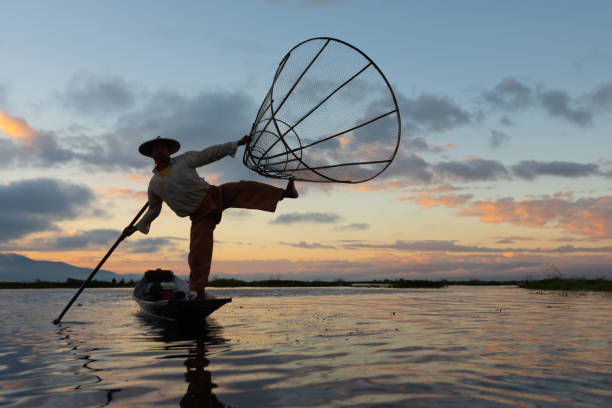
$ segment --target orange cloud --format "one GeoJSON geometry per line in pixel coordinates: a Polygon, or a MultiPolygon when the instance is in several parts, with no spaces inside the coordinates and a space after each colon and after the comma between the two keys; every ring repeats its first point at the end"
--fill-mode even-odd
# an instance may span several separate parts
{"type": "Polygon", "coordinates": [[[349,142],[353,139],[353,136],[351,135],[346,135],[344,136],[340,136],[336,138],[340,144],[341,148],[343,148],[347,146],[349,142]]]}
{"type": "Polygon", "coordinates": [[[218,173],[207,173],[206,176],[206,181],[211,184],[220,184],[220,176],[222,176],[218,173]]]}
{"type": "Polygon", "coordinates": [[[352,187],[360,191],[378,191],[388,189],[399,189],[407,187],[414,187],[414,181],[404,180],[394,180],[383,183],[371,183],[355,185],[352,187]]]}
{"type": "Polygon", "coordinates": [[[479,217],[481,221],[491,223],[501,223],[506,222],[521,226],[534,227],[543,227],[548,226],[561,228],[569,232],[596,238],[612,238],[612,196],[604,196],[596,198],[591,197],[574,200],[568,200],[557,197],[546,197],[541,199],[516,201],[510,197],[494,201],[488,200],[477,201],[459,211],[459,215],[479,217]]]}
{"type": "Polygon", "coordinates": [[[506,223],[533,228],[552,227],[560,228],[569,232],[593,238],[612,238],[612,196],[594,197],[575,199],[573,191],[561,192],[556,192],[552,197],[548,196],[538,199],[528,199],[516,201],[512,198],[505,198],[497,200],[481,200],[467,204],[472,198],[471,194],[440,193],[436,192],[453,191],[453,186],[441,186],[436,188],[413,191],[413,195],[397,197],[396,201],[413,201],[425,208],[443,207],[450,208],[459,208],[459,215],[477,217],[483,222],[490,223],[506,223]]]}
{"type": "Polygon", "coordinates": [[[458,188],[452,186],[447,184],[443,185],[441,185],[431,188],[427,189],[423,189],[418,192],[442,193],[445,193],[458,190],[458,188]]]}
{"type": "Polygon", "coordinates": [[[464,216],[478,216],[483,222],[492,223],[500,223],[507,222],[519,225],[531,227],[542,227],[553,220],[565,210],[565,201],[559,199],[535,200],[527,200],[515,201],[511,198],[505,198],[495,201],[485,200],[474,202],[467,208],[462,209],[458,214],[464,216]]]}
{"type": "Polygon", "coordinates": [[[433,195],[426,191],[422,192],[416,193],[411,196],[403,196],[396,199],[399,201],[413,201],[415,202],[424,208],[431,208],[441,206],[449,208],[459,207],[464,204],[472,198],[472,195],[468,194],[456,195],[458,194],[453,193],[437,195],[433,195]]]}
{"type": "Polygon", "coordinates": [[[132,181],[139,183],[145,184],[148,183],[149,179],[149,178],[144,175],[140,174],[125,174],[124,176],[127,180],[132,181]]]}
{"type": "Polygon", "coordinates": [[[357,190],[362,191],[378,191],[384,189],[384,185],[372,184],[365,184],[363,185],[359,185],[355,187],[357,190]]]}
{"type": "Polygon", "coordinates": [[[129,198],[147,198],[147,193],[144,191],[136,191],[131,189],[125,188],[110,188],[106,190],[105,195],[108,197],[117,196],[129,198]]]}
{"type": "Polygon", "coordinates": [[[7,135],[15,139],[27,141],[31,141],[37,138],[37,133],[24,119],[8,115],[5,111],[0,110],[0,130],[7,135]]]}
{"type": "Polygon", "coordinates": [[[565,192],[562,191],[558,191],[554,193],[554,197],[558,197],[557,198],[561,197],[566,196],[569,198],[573,197],[574,193],[574,191],[573,190],[569,190],[565,192]]]}

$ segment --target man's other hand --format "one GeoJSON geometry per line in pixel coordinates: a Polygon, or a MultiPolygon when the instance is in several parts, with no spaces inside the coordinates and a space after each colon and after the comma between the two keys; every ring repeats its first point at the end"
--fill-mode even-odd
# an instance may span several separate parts
{"type": "Polygon", "coordinates": [[[123,231],[122,235],[124,238],[127,237],[131,236],[133,233],[137,231],[137,229],[133,226],[127,226],[123,231]]]}
{"type": "Polygon", "coordinates": [[[248,135],[244,135],[238,142],[238,146],[244,145],[248,143],[250,140],[250,136],[248,135]]]}

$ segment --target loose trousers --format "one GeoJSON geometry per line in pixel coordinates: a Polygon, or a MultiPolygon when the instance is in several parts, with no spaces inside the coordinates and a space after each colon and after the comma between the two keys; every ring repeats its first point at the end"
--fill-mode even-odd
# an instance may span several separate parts
{"type": "Polygon", "coordinates": [[[236,208],[253,209],[274,212],[278,203],[283,197],[284,189],[262,183],[251,181],[242,181],[238,182],[226,183],[219,186],[210,185],[209,191],[196,212],[190,216],[192,223],[190,237],[190,249],[188,260],[190,271],[189,286],[192,291],[202,290],[208,285],[213,249],[213,232],[216,226],[221,220],[223,211],[228,208],[236,208]]]}

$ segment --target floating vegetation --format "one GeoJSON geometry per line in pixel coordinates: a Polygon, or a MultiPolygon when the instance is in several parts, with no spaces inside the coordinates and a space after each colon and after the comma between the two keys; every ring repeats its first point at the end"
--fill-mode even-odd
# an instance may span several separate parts
{"type": "Polygon", "coordinates": [[[393,281],[389,281],[391,287],[396,288],[441,288],[447,286],[448,282],[446,281],[417,280],[408,280],[401,279],[393,281]]]}
{"type": "Polygon", "coordinates": [[[340,279],[332,281],[325,281],[317,280],[313,281],[291,280],[274,279],[255,281],[245,281],[236,279],[219,278],[209,281],[209,287],[350,287],[401,288],[440,288],[445,286],[449,283],[445,281],[417,280],[403,280],[405,279],[393,280],[351,281],[347,281],[340,279]]]}
{"type": "Polygon", "coordinates": [[[575,291],[612,291],[612,280],[601,278],[592,279],[582,278],[566,278],[552,277],[546,279],[522,282],[518,286],[522,288],[537,290],[552,290],[575,291]]]}

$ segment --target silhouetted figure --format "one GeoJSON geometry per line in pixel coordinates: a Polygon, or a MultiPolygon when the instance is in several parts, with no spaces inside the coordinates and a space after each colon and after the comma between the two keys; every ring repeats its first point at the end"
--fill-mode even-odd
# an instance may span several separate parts
{"type": "Polygon", "coordinates": [[[222,213],[226,208],[238,208],[253,209],[274,212],[279,201],[285,198],[298,198],[293,180],[289,181],[285,190],[271,185],[252,181],[243,181],[223,184],[219,186],[210,185],[195,172],[197,168],[221,159],[226,156],[234,156],[238,147],[245,144],[250,140],[249,136],[245,136],[238,141],[212,146],[200,151],[191,151],[174,157],[170,157],[180,149],[180,143],[174,139],[158,138],[143,143],[139,148],[139,152],[155,161],[154,174],[149,183],[148,192],[149,210],[136,225],[126,227],[122,233],[126,237],[131,235],[137,230],[145,234],[149,232],[151,222],[159,216],[163,201],[179,216],[184,217],[189,216],[191,220],[190,249],[188,260],[190,271],[189,285],[191,290],[197,292],[196,300],[204,300],[204,289],[208,285],[213,247],[213,231],[221,219],[222,213]]]}

